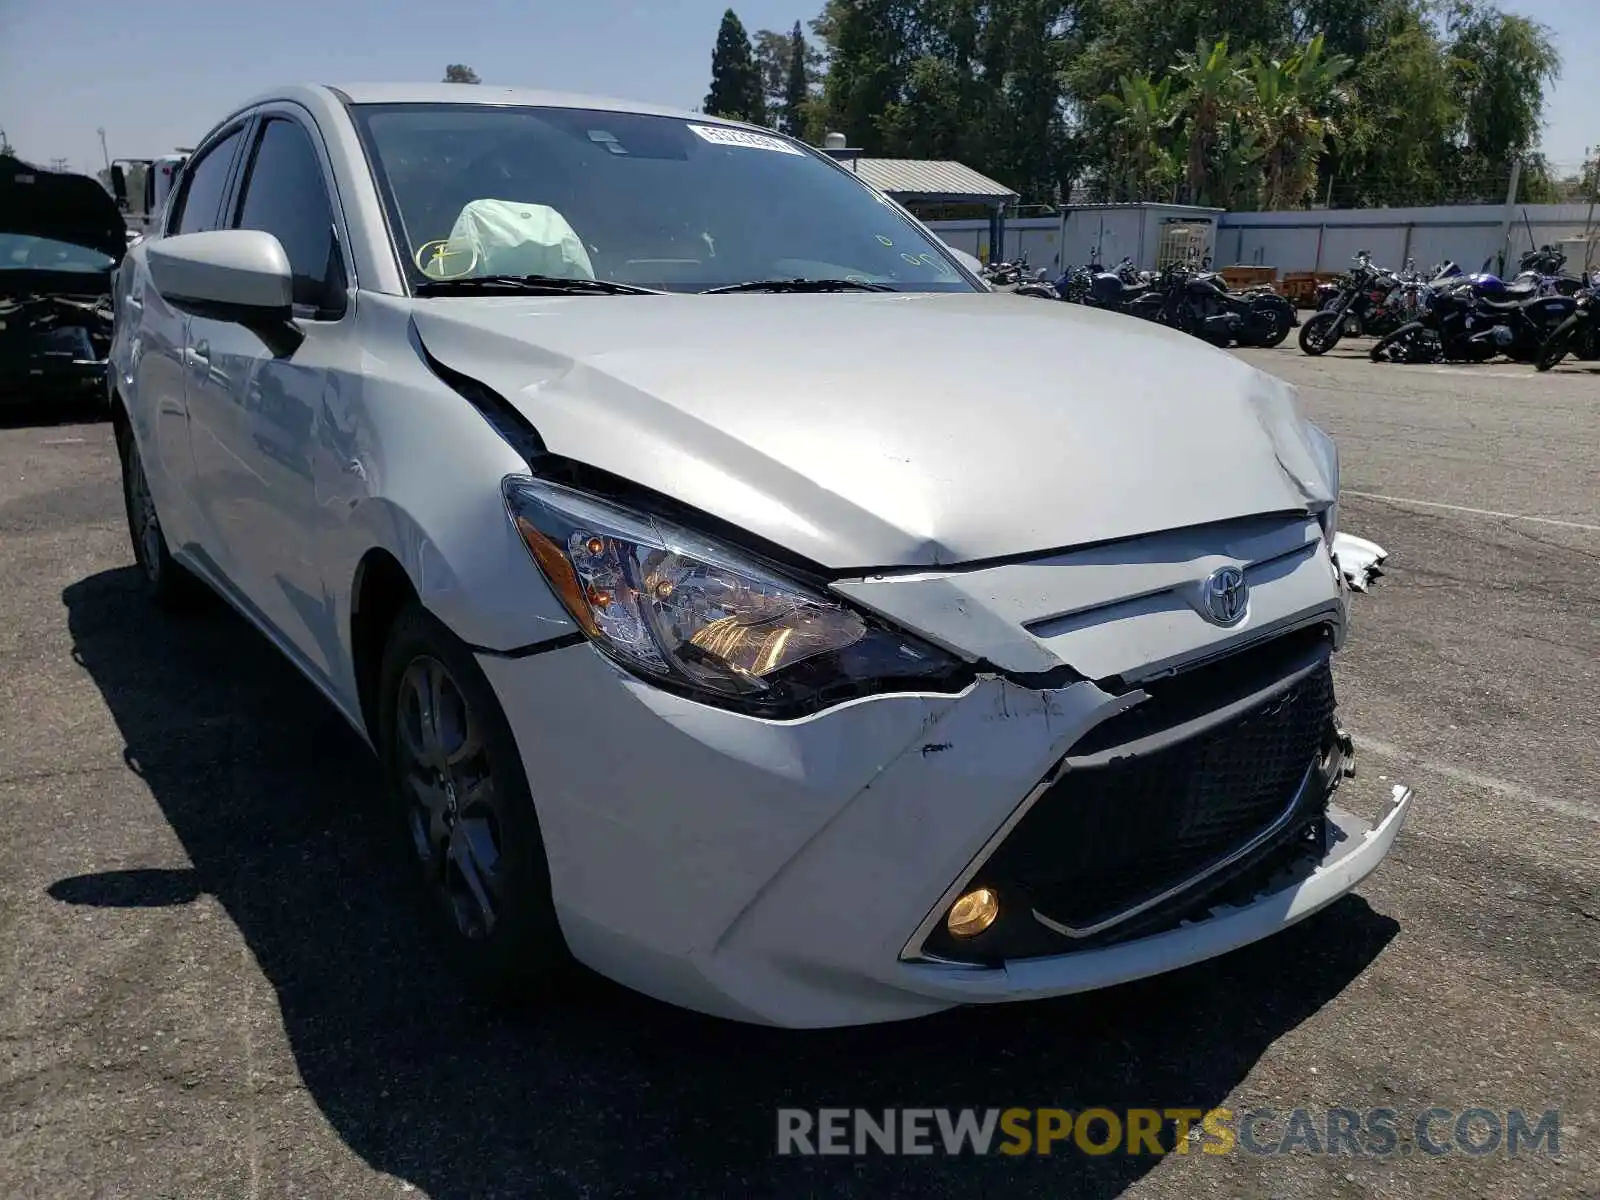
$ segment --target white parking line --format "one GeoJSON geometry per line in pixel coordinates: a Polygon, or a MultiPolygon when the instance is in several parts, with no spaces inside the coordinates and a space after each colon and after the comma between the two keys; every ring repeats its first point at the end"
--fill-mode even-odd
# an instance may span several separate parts
{"type": "Polygon", "coordinates": [[[1479,378],[1538,379],[1546,376],[1536,373],[1505,371],[1489,371],[1455,368],[1435,367],[1430,369],[1430,373],[1469,376],[1479,378]]]}
{"type": "Polygon", "coordinates": [[[1449,764],[1420,758],[1388,743],[1354,733],[1351,740],[1358,750],[1396,761],[1413,763],[1424,771],[1523,803],[1535,805],[1568,816],[1600,824],[1600,812],[1572,801],[1545,795],[1522,785],[1482,774],[1449,764]]]}
{"type": "Polygon", "coordinates": [[[1590,532],[1600,532],[1600,524],[1591,524],[1546,517],[1519,514],[1368,492],[1345,488],[1341,488],[1341,495],[1345,495],[1391,503],[1444,510],[1485,517],[1536,523],[1590,532]]]}

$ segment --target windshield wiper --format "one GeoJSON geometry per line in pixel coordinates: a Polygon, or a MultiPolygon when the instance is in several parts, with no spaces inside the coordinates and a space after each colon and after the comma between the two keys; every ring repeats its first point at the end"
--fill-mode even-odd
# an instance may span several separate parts
{"type": "Polygon", "coordinates": [[[493,275],[463,276],[447,279],[432,279],[416,284],[413,293],[420,296],[436,296],[474,293],[533,294],[662,295],[666,293],[627,283],[595,279],[535,275],[493,275]]]}
{"type": "Polygon", "coordinates": [[[748,292],[828,292],[853,290],[875,292],[893,292],[899,290],[890,285],[882,283],[840,278],[780,278],[776,279],[757,280],[705,289],[704,294],[714,294],[748,292]]]}

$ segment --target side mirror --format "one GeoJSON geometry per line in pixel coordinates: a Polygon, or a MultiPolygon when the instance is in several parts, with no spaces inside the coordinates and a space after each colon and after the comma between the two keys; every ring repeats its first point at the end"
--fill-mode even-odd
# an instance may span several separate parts
{"type": "Polygon", "coordinates": [[[147,253],[152,281],[157,291],[173,306],[191,314],[253,327],[282,327],[292,320],[292,272],[284,249],[276,237],[263,231],[235,229],[176,235],[152,242],[147,253]]]}
{"type": "Polygon", "coordinates": [[[126,175],[122,165],[113,165],[110,169],[110,178],[113,196],[119,209],[125,213],[128,209],[128,196],[126,175]]]}

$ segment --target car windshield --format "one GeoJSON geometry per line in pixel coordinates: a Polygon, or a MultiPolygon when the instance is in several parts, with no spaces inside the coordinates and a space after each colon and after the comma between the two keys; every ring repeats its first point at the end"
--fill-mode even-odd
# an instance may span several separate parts
{"type": "Polygon", "coordinates": [[[893,205],[824,157],[779,136],[681,118],[587,109],[452,105],[355,105],[353,112],[383,192],[393,235],[415,284],[433,280],[533,275],[608,280],[661,290],[691,292],[763,280],[844,280],[906,291],[975,291],[946,248],[915,226],[893,205]]]}
{"type": "Polygon", "coordinates": [[[108,270],[113,264],[113,260],[105,254],[91,248],[67,242],[24,234],[0,232],[0,270],[44,270],[68,272],[99,273],[108,270]]]}

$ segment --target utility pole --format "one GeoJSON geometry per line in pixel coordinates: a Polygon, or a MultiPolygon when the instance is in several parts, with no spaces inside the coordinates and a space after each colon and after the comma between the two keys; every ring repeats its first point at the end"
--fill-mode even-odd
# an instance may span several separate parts
{"type": "Polygon", "coordinates": [[[1512,224],[1515,218],[1516,201],[1523,161],[1519,157],[1512,160],[1510,176],[1502,224],[1502,239],[1499,260],[1499,273],[1503,274],[1508,255],[1512,224]]]}
{"type": "Polygon", "coordinates": [[[1585,244],[1585,260],[1583,272],[1584,279],[1588,279],[1594,255],[1595,242],[1593,221],[1597,198],[1600,198],[1600,147],[1591,148],[1585,147],[1584,169],[1589,174],[1590,197],[1584,232],[1585,244]],[[1590,158],[1592,148],[1595,157],[1590,158]]]}
{"type": "Polygon", "coordinates": [[[109,174],[111,164],[107,144],[106,131],[104,127],[99,127],[97,131],[101,144],[105,168],[109,174]]]}
{"type": "Polygon", "coordinates": [[[68,160],[63,157],[51,158],[51,169],[56,172],[64,172],[67,170],[68,160]]]}

